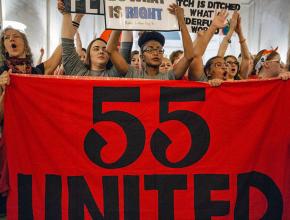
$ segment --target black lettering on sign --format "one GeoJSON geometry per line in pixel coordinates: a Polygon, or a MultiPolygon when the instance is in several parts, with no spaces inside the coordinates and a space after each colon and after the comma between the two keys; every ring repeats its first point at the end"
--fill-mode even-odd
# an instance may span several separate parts
{"type": "Polygon", "coordinates": [[[195,220],[211,220],[213,216],[224,216],[229,213],[230,203],[229,201],[211,201],[211,195],[210,190],[222,190],[229,189],[229,175],[211,174],[199,174],[194,176],[194,192],[195,220]]]}
{"type": "Polygon", "coordinates": [[[205,1],[201,1],[199,0],[198,2],[198,6],[196,7],[201,8],[205,8],[206,1],[205,3],[205,1]]]}
{"type": "Polygon", "coordinates": [[[134,116],[126,112],[120,111],[110,111],[103,114],[102,107],[103,102],[131,102],[135,103],[140,101],[140,88],[127,88],[105,87],[95,87],[93,91],[93,123],[105,121],[110,121],[116,123],[122,127],[127,138],[127,146],[125,151],[118,161],[111,163],[107,163],[102,160],[101,156],[101,152],[102,148],[106,146],[106,141],[93,129],[90,130],[85,138],[84,144],[85,152],[90,160],[97,165],[104,168],[110,169],[114,169],[123,167],[127,166],[135,161],[141,154],[144,148],[145,142],[145,131],[144,127],[140,121],[134,116]]]}
{"type": "Polygon", "coordinates": [[[99,0],[64,0],[65,10],[65,11],[70,12],[78,13],[91,14],[104,14],[104,12],[103,1],[99,0]]]}
{"type": "Polygon", "coordinates": [[[195,0],[177,0],[177,4],[182,7],[194,7],[195,5],[195,0]]]}
{"type": "Polygon", "coordinates": [[[62,183],[61,176],[55,175],[46,175],[45,192],[45,220],[61,220],[62,218],[62,208],[61,204],[62,198],[62,183]]]}
{"type": "Polygon", "coordinates": [[[174,220],[174,190],[183,190],[187,189],[187,176],[185,175],[145,175],[144,179],[145,189],[148,190],[158,190],[158,219],[161,220],[174,220]]]}
{"type": "Polygon", "coordinates": [[[124,176],[124,219],[127,220],[139,220],[140,218],[140,195],[139,190],[140,192],[139,185],[139,176],[124,176]]]}
{"type": "Polygon", "coordinates": [[[109,17],[112,18],[118,18],[122,17],[122,10],[121,6],[110,6],[108,7],[109,11],[109,17]]]}
{"type": "Polygon", "coordinates": [[[161,87],[160,94],[160,122],[166,122],[172,120],[177,120],[183,123],[188,129],[191,135],[191,146],[189,151],[185,158],[178,162],[173,163],[168,160],[166,156],[166,151],[170,145],[171,141],[166,134],[164,134],[159,128],[153,133],[151,141],[151,149],[153,154],[158,161],[162,164],[168,167],[175,168],[180,168],[192,165],[193,164],[198,161],[204,156],[208,149],[210,138],[210,134],[209,129],[205,120],[199,115],[193,112],[182,110],[172,112],[168,112],[169,104],[171,102],[205,101],[205,88],[171,88],[161,87]]]}
{"type": "MultiPolygon", "coordinates": [[[[57,175],[45,174],[45,220],[59,220],[62,216],[62,211],[67,212],[69,216],[69,220],[84,220],[85,207],[92,219],[107,220],[120,220],[120,211],[119,185],[118,176],[102,176],[103,205],[102,212],[97,205],[95,199],[90,190],[96,188],[100,190],[102,189],[96,185],[89,186],[83,176],[68,176],[68,198],[62,198],[62,177],[57,175]],[[63,210],[62,203],[63,199],[68,200],[68,210],[63,210]]],[[[249,220],[250,194],[250,187],[255,187],[264,194],[267,201],[267,209],[261,220],[282,220],[283,210],[283,202],[282,195],[278,187],[270,177],[264,174],[253,171],[253,172],[237,175],[237,199],[234,211],[234,220],[249,220]]],[[[225,174],[193,174],[194,182],[194,206],[195,220],[209,220],[213,217],[218,216],[225,216],[229,214],[230,201],[211,201],[211,190],[229,190],[229,175],[225,174]]],[[[144,190],[158,190],[158,219],[174,220],[174,196],[175,190],[186,190],[188,176],[184,174],[162,175],[163,174],[144,175],[144,190]]],[[[140,176],[133,176],[123,175],[124,219],[129,220],[139,220],[142,213],[140,210],[140,176]]],[[[33,196],[32,189],[33,188],[32,175],[18,174],[18,220],[34,220],[33,206],[38,204],[33,204],[32,200],[33,196]]],[[[36,195],[42,197],[42,194],[36,195]]],[[[33,186],[38,188],[38,185],[33,186]]],[[[44,201],[37,201],[42,203],[44,201]]]]}
{"type": "Polygon", "coordinates": [[[234,220],[249,220],[249,215],[250,191],[250,187],[254,187],[258,189],[263,193],[267,200],[268,204],[267,209],[264,215],[261,219],[264,220],[281,220],[283,212],[283,202],[282,195],[279,189],[273,180],[269,177],[261,173],[257,172],[249,172],[251,173],[239,174],[238,177],[238,191],[236,204],[235,209],[235,215],[234,220]]]}
{"type": "Polygon", "coordinates": [[[32,220],[34,219],[33,215],[32,200],[32,175],[30,175],[18,174],[18,220],[32,220]]]}
{"type": "Polygon", "coordinates": [[[91,193],[89,188],[83,176],[74,176],[68,177],[69,201],[69,220],[84,220],[84,206],[86,206],[88,211],[93,219],[104,220],[119,220],[119,204],[118,183],[118,177],[114,176],[109,176],[103,177],[103,187],[104,209],[104,216],[101,212],[95,203],[94,198],[91,193]]]}

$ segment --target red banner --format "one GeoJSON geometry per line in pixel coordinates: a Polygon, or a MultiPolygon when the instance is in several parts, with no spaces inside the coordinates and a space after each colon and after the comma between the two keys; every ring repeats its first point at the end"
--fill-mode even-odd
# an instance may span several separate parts
{"type": "Polygon", "coordinates": [[[13,75],[5,97],[5,133],[7,148],[11,190],[8,203],[8,220],[74,220],[91,219],[104,220],[216,220],[227,219],[244,220],[269,219],[273,220],[290,219],[290,113],[290,81],[279,80],[224,83],[221,87],[213,88],[206,84],[184,81],[118,80],[106,80],[87,78],[69,78],[37,77],[13,75]]]}

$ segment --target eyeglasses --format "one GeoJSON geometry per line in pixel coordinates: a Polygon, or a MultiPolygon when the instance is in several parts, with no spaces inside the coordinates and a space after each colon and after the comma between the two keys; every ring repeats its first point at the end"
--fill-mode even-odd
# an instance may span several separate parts
{"type": "Polygon", "coordinates": [[[237,65],[240,64],[236,61],[234,62],[230,61],[225,62],[230,65],[234,65],[233,64],[237,65]]]}
{"type": "Polygon", "coordinates": [[[269,63],[272,62],[273,62],[281,64],[281,59],[272,59],[274,60],[270,60],[264,61],[269,63]]]}
{"type": "Polygon", "coordinates": [[[164,49],[162,48],[155,48],[147,47],[149,48],[145,48],[144,47],[143,52],[147,52],[147,53],[151,54],[155,52],[157,52],[159,54],[164,54],[164,49]]]}
{"type": "Polygon", "coordinates": [[[212,64],[217,68],[222,68],[224,65],[224,67],[228,67],[228,64],[224,62],[217,62],[212,64]]]}

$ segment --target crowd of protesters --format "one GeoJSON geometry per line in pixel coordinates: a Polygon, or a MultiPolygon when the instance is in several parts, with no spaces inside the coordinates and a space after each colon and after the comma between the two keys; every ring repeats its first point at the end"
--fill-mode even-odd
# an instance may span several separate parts
{"type": "MultiPolygon", "coordinates": [[[[199,32],[195,40],[192,40],[184,22],[184,10],[175,4],[170,5],[169,12],[177,17],[180,28],[183,45],[183,50],[174,51],[169,58],[164,56],[164,50],[165,38],[161,33],[153,31],[147,32],[141,32],[138,42],[141,51],[132,51],[133,39],[131,31],[123,31],[120,48],[118,48],[121,31],[112,31],[108,42],[101,38],[95,38],[89,44],[87,49],[83,48],[78,30],[83,15],[77,14],[72,20],[72,15],[65,11],[63,0],[58,0],[58,10],[63,14],[63,21],[61,35],[61,44],[56,49],[50,58],[42,63],[43,49],[41,51],[41,56],[36,66],[33,65],[32,54],[25,34],[11,27],[4,29],[1,34],[1,52],[5,62],[0,67],[0,119],[3,126],[3,98],[5,94],[5,86],[9,85],[9,77],[10,73],[33,74],[66,75],[138,78],[162,80],[187,80],[207,82],[212,86],[219,86],[225,81],[232,81],[236,80],[278,78],[285,80],[290,79],[290,52],[288,52],[288,65],[282,65],[281,59],[278,49],[262,50],[255,55],[251,55],[248,48],[246,39],[243,34],[241,23],[241,16],[235,11],[232,16],[229,30],[217,50],[217,55],[211,58],[204,64],[202,58],[209,43],[217,30],[224,27],[229,13],[223,10],[216,14],[208,30],[199,32]],[[225,54],[234,32],[238,35],[241,53],[240,57],[225,54]],[[76,48],[74,42],[76,37],[76,48]]],[[[5,215],[5,204],[9,187],[8,182],[7,164],[3,142],[3,138],[0,139],[0,217],[5,215]]]]}

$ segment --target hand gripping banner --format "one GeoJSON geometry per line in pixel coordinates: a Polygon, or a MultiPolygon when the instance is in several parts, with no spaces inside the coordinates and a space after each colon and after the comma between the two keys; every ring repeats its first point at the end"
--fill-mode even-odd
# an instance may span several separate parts
{"type": "Polygon", "coordinates": [[[290,120],[289,107],[290,81],[277,80],[225,83],[219,88],[211,88],[208,84],[184,81],[120,80],[109,80],[90,78],[42,77],[11,75],[11,83],[6,92],[5,103],[5,132],[10,180],[10,189],[8,205],[8,220],[80,220],[84,219],[107,220],[199,220],[221,219],[248,220],[262,219],[285,220],[290,219],[290,171],[290,120]]]}

